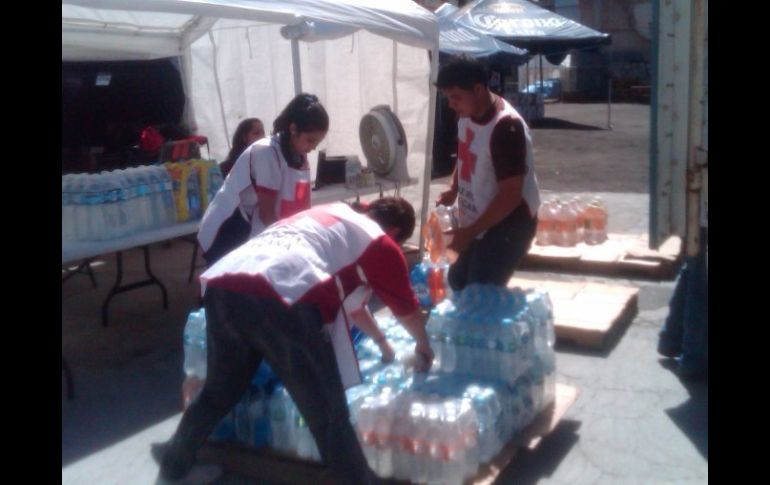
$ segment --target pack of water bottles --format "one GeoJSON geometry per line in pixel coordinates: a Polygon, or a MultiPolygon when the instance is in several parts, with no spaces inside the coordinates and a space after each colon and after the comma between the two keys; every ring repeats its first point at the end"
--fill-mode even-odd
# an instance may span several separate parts
{"type": "Polygon", "coordinates": [[[370,465],[382,478],[408,479],[420,483],[459,483],[476,473],[479,465],[492,459],[511,438],[529,425],[540,412],[555,400],[555,362],[552,308],[547,293],[503,288],[490,285],[472,285],[440,303],[432,310],[427,329],[436,356],[430,374],[418,374],[411,371],[410,360],[413,356],[414,341],[394,318],[379,319],[378,323],[394,349],[397,359],[391,364],[381,364],[378,346],[366,337],[357,344],[357,355],[365,383],[348,391],[352,419],[370,465]],[[351,399],[351,393],[357,393],[357,399],[351,399]]]}
{"type": "Polygon", "coordinates": [[[171,224],[176,222],[171,180],[165,168],[160,166],[143,166],[91,174],[70,174],[62,176],[62,243],[77,241],[98,241],[124,237],[138,232],[171,224]]]}
{"type": "MultiPolygon", "coordinates": [[[[459,483],[477,473],[479,466],[493,458],[511,438],[528,426],[539,413],[554,401],[555,379],[554,329],[551,303],[546,293],[534,290],[509,289],[486,285],[471,285],[433,308],[426,328],[436,356],[430,373],[414,373],[414,340],[394,317],[378,318],[378,324],[395,351],[395,361],[386,364],[382,362],[379,347],[367,336],[356,341],[356,352],[363,383],[346,391],[351,420],[370,467],[381,477],[424,483],[459,483]]],[[[256,376],[249,391],[216,428],[211,438],[235,440],[256,447],[267,445],[286,453],[310,460],[320,461],[318,449],[308,426],[285,388],[279,385],[267,386],[256,376]]],[[[185,331],[185,369],[189,379],[195,375],[205,381],[205,364],[201,370],[200,362],[205,361],[205,317],[201,311],[192,313],[185,331]]]]}
{"type": "Polygon", "coordinates": [[[175,177],[178,171],[169,169],[171,164],[142,166],[103,172],[96,174],[68,174],[62,176],[62,243],[66,245],[75,242],[101,241],[130,236],[137,233],[200,218],[205,207],[222,185],[222,176],[217,162],[197,160],[183,163],[188,168],[184,173],[187,177],[184,186],[175,177]],[[178,196],[183,191],[184,201],[178,196]]]}
{"type": "MultiPolygon", "coordinates": [[[[218,424],[209,438],[221,441],[236,441],[256,447],[268,445],[271,426],[268,405],[269,400],[279,382],[267,364],[263,363],[253,378],[247,391],[239,402],[218,424]]],[[[201,391],[207,376],[207,344],[205,311],[201,308],[190,312],[183,333],[184,358],[183,367],[185,376],[182,388],[183,407],[185,410],[201,391]]]]}
{"type": "Polygon", "coordinates": [[[554,337],[553,322],[550,316],[552,308],[547,294],[535,291],[527,292],[517,288],[511,289],[490,285],[473,284],[469,286],[450,299],[446,299],[433,308],[427,328],[436,357],[434,367],[441,372],[467,376],[471,378],[485,381],[500,382],[511,385],[535,363],[537,357],[544,359],[548,372],[553,370],[553,352],[552,348],[554,337]]]}

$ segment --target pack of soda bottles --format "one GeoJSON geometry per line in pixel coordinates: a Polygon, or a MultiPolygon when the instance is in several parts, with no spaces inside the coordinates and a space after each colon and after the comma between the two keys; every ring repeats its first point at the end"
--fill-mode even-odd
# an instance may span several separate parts
{"type": "Polygon", "coordinates": [[[551,198],[543,202],[538,211],[538,224],[535,242],[539,245],[552,245],[566,247],[572,247],[580,243],[592,245],[602,244],[607,238],[607,232],[608,210],[600,197],[594,197],[587,201],[577,196],[570,199],[560,198],[551,198]]]}
{"type": "MultiPolygon", "coordinates": [[[[541,291],[502,288],[489,285],[471,285],[439,303],[432,309],[427,329],[436,357],[429,373],[414,373],[414,340],[393,317],[377,319],[397,356],[392,363],[382,364],[379,348],[369,337],[357,338],[356,353],[364,382],[346,391],[351,420],[369,465],[380,477],[407,480],[417,483],[459,483],[477,473],[479,465],[491,460],[514,435],[526,428],[539,413],[555,400],[555,367],[553,313],[548,295],[541,291]]],[[[306,423],[289,394],[263,364],[250,389],[230,414],[217,427],[210,438],[238,441],[254,447],[267,446],[310,460],[320,460],[318,449],[306,423]]],[[[202,311],[192,313],[185,330],[185,390],[194,394],[184,396],[189,401],[205,379],[205,364],[201,367],[199,359],[205,360],[205,316],[202,311]]]]}

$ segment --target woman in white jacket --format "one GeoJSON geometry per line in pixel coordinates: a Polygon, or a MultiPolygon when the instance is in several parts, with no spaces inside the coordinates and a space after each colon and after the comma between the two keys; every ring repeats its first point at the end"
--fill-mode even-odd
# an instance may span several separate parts
{"type": "Polygon", "coordinates": [[[316,96],[303,93],[295,97],[284,109],[274,122],[272,135],[256,141],[241,154],[202,218],[198,234],[198,241],[202,249],[204,258],[209,266],[223,256],[279,219],[293,215],[310,207],[310,173],[307,156],[325,137],[329,127],[328,114],[316,96]]]}

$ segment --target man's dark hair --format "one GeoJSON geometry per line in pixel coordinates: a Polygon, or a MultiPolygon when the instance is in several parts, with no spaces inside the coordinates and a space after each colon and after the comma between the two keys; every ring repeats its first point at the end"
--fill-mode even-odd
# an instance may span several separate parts
{"type": "Polygon", "coordinates": [[[479,83],[487,88],[489,78],[487,70],[483,64],[476,60],[468,58],[463,57],[453,59],[442,67],[439,71],[436,84],[437,88],[442,89],[453,87],[458,87],[465,90],[472,90],[475,85],[479,83]]]}
{"type": "Polygon", "coordinates": [[[396,243],[401,244],[410,238],[414,230],[416,222],[415,213],[414,209],[410,203],[401,197],[383,197],[368,204],[366,212],[374,220],[385,230],[398,227],[399,231],[396,243]]]}

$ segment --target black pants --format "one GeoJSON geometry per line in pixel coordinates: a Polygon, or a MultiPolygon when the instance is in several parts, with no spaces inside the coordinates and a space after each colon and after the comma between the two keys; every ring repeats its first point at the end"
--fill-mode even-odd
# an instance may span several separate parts
{"type": "Polygon", "coordinates": [[[208,288],[204,298],[207,322],[208,356],[207,378],[200,395],[187,409],[161,460],[161,476],[172,478],[185,475],[194,462],[195,452],[217,424],[243,395],[263,358],[267,361],[289,392],[314,436],[323,461],[340,483],[359,484],[373,483],[377,479],[368,466],[350,421],[345,394],[328,334],[322,330],[323,324],[317,307],[310,305],[298,305],[288,308],[281,302],[273,299],[261,299],[216,288],[208,288]]]}
{"type": "Polygon", "coordinates": [[[475,239],[468,248],[459,255],[457,261],[449,268],[448,281],[454,291],[462,290],[466,286],[473,283],[493,284],[501,286],[505,286],[514,273],[515,268],[528,251],[536,233],[537,225],[537,217],[530,218],[528,208],[524,205],[520,205],[514,212],[499,223],[486,231],[485,235],[480,239],[475,239]]]}
{"type": "Polygon", "coordinates": [[[251,230],[250,224],[242,217],[239,209],[236,209],[233,213],[221,226],[209,250],[203,254],[203,257],[209,267],[229,252],[246,242],[249,238],[251,230]]]}

